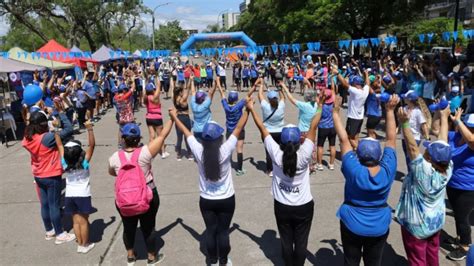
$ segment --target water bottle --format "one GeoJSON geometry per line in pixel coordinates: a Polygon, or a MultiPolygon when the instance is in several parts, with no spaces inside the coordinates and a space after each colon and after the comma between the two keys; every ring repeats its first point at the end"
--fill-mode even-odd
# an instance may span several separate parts
{"type": "Polygon", "coordinates": [[[435,112],[439,110],[443,110],[448,107],[449,103],[449,102],[444,96],[440,101],[439,103],[434,103],[430,105],[429,104],[429,109],[431,112],[435,112]]]}

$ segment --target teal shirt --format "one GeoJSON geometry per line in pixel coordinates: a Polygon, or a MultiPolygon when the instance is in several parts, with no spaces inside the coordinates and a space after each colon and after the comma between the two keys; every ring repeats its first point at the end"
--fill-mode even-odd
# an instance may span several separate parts
{"type": "Polygon", "coordinates": [[[318,106],[316,102],[313,106],[310,102],[297,101],[296,104],[297,109],[298,108],[299,112],[299,116],[298,127],[301,132],[308,132],[314,115],[316,112],[318,106]]]}
{"type": "Polygon", "coordinates": [[[444,175],[434,170],[431,164],[420,155],[410,163],[411,172],[404,180],[400,196],[400,199],[395,212],[395,217],[396,221],[414,236],[420,239],[425,239],[440,231],[445,222],[445,202],[446,186],[450,179],[452,174],[452,168],[453,164],[451,161],[446,173],[448,174],[444,175]]]}

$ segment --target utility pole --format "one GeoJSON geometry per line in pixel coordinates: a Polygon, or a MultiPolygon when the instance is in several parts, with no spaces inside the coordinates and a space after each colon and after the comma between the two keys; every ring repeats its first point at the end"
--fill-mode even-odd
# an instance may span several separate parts
{"type": "MultiPolygon", "coordinates": [[[[457,32],[458,28],[459,12],[459,8],[460,0],[456,0],[455,11],[454,31],[457,32]]],[[[452,55],[454,59],[455,57],[455,49],[456,41],[453,37],[452,48],[452,55]]]]}
{"type": "Polygon", "coordinates": [[[155,12],[158,7],[160,7],[165,6],[170,4],[170,2],[166,2],[168,3],[161,4],[155,7],[152,12],[152,49],[155,50],[155,12]]]}

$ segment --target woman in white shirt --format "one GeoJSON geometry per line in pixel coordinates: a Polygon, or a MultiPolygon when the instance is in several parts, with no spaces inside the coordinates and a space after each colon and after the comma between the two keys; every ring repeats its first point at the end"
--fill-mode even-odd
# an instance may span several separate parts
{"type": "MultiPolygon", "coordinates": [[[[253,108],[253,101],[248,101],[247,108],[251,113],[264,141],[266,149],[270,155],[273,164],[274,174],[272,182],[272,192],[274,199],[274,212],[281,240],[283,259],[286,265],[304,265],[307,249],[307,244],[313,216],[314,208],[314,204],[310,189],[309,168],[311,161],[317,127],[321,117],[321,107],[318,108],[312,120],[304,142],[300,145],[300,131],[295,125],[288,125],[282,129],[281,138],[281,145],[274,140],[258,115],[253,108]]],[[[324,101],[325,93],[321,93],[320,100],[324,101]]]]}
{"type": "Polygon", "coordinates": [[[200,204],[200,208],[206,227],[206,243],[208,258],[208,262],[212,265],[232,265],[228,255],[230,251],[229,228],[235,208],[235,201],[232,177],[231,156],[237,145],[238,137],[245,126],[248,118],[248,111],[244,111],[239,121],[231,136],[224,142],[224,129],[213,121],[208,122],[204,125],[202,135],[202,143],[198,142],[195,137],[182,122],[178,119],[176,109],[171,109],[170,114],[171,118],[175,121],[176,125],[185,135],[199,169],[200,204]]]}
{"type": "MultiPolygon", "coordinates": [[[[284,125],[285,105],[285,97],[284,93],[280,89],[278,92],[273,90],[268,90],[266,99],[264,96],[263,89],[264,83],[262,79],[261,79],[258,93],[258,97],[261,105],[263,124],[268,131],[272,138],[278,143],[280,143],[280,139],[281,131],[284,125]]],[[[266,153],[266,173],[271,177],[273,176],[273,172],[272,161],[267,150],[266,153]]]]}

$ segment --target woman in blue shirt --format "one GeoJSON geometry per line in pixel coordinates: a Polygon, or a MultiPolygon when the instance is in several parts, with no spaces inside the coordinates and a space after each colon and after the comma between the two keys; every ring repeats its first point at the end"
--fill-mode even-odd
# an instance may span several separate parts
{"type": "Polygon", "coordinates": [[[380,76],[377,77],[373,75],[369,76],[371,84],[369,88],[369,94],[366,101],[367,107],[367,113],[366,111],[367,120],[366,124],[368,136],[375,139],[378,137],[375,130],[381,120],[382,116],[382,111],[380,101],[377,96],[377,94],[381,93],[381,83],[380,76]]]}
{"type": "Polygon", "coordinates": [[[471,213],[474,208],[474,114],[466,115],[464,122],[460,120],[463,109],[458,109],[455,116],[451,116],[458,132],[452,131],[448,133],[448,142],[451,147],[452,152],[453,172],[451,179],[447,186],[447,194],[454,213],[457,239],[451,244],[456,244],[457,248],[448,254],[448,258],[458,261],[465,258],[469,247],[472,243],[471,231],[471,227],[469,219],[471,213]]]}
{"type": "Polygon", "coordinates": [[[344,197],[344,202],[338,211],[337,216],[341,219],[340,226],[341,238],[343,246],[345,265],[359,265],[362,257],[365,265],[381,265],[383,251],[389,232],[389,227],[391,220],[391,209],[386,202],[396,173],[397,162],[396,153],[396,128],[394,110],[399,101],[398,96],[394,95],[386,105],[387,114],[386,133],[386,143],[383,152],[380,144],[377,140],[370,138],[360,139],[356,152],[353,151],[347,133],[343,127],[339,113],[342,98],[338,97],[335,103],[333,111],[334,126],[340,141],[342,161],[342,172],[345,178],[344,197]]]}
{"type": "MultiPolygon", "coordinates": [[[[212,89],[211,87],[208,95],[204,92],[200,90],[196,91],[193,81],[190,85],[191,89],[191,110],[193,111],[193,115],[194,123],[192,128],[194,135],[199,142],[202,138],[202,131],[205,124],[211,120],[211,111],[210,107],[212,102],[212,100],[216,87],[215,83],[212,89]]],[[[190,79],[195,78],[191,73],[190,79]]]]}

